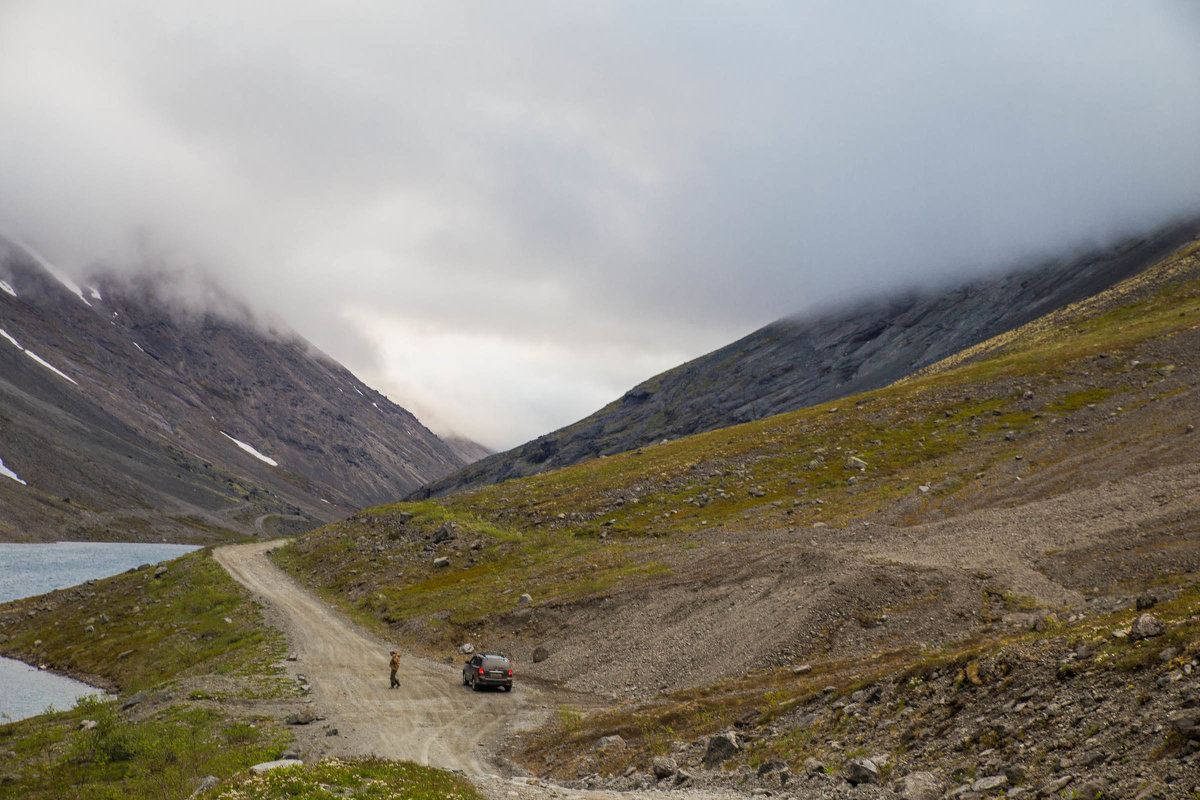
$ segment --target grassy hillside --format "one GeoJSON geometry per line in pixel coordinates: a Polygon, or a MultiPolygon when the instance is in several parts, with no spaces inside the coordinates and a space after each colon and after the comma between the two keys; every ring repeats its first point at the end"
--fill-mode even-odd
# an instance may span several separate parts
{"type": "Polygon", "coordinates": [[[169,563],[160,575],[150,566],[101,580],[0,606],[0,651],[88,679],[119,694],[119,699],[85,702],[73,709],[52,711],[32,719],[0,725],[0,797],[41,798],[85,797],[94,798],[188,797],[206,773],[226,777],[253,764],[280,756],[291,737],[260,700],[294,697],[298,692],[279,667],[285,645],[281,634],[265,626],[260,610],[211,558],[209,551],[198,551],[169,563]],[[86,718],[97,725],[80,727],[86,718]]]}
{"type": "MultiPolygon", "coordinates": [[[[1190,522],[1200,510],[1195,424],[1200,406],[1200,243],[1191,244],[1138,278],[957,356],[893,386],[833,403],[430,501],[377,507],[299,539],[276,555],[281,564],[368,624],[439,656],[464,641],[513,653],[519,674],[602,695],[580,708],[561,707],[555,727],[526,741],[525,763],[564,775],[645,770],[654,754],[687,757],[689,740],[734,725],[762,743],[730,761],[753,766],[780,757],[796,772],[818,750],[835,766],[873,746],[986,768],[987,736],[948,754],[940,703],[1002,717],[1045,681],[1086,674],[1078,692],[1111,692],[1114,713],[1136,715],[1142,696],[1194,662],[1197,647],[1195,578],[1200,569],[1200,534],[1190,522]],[[1164,608],[1172,638],[1134,646],[1113,633],[1129,623],[1134,598],[1149,587],[1177,600],[1164,608]],[[886,686],[887,706],[850,716],[851,695],[872,684],[886,686]],[[592,751],[596,739],[619,733],[631,747],[601,757],[592,751]],[[1005,688],[1008,710],[982,700],[988,681],[1005,688]],[[1060,676],[1063,656],[1083,641],[1088,655],[1060,676]],[[979,663],[1010,665],[976,684],[979,663]],[[890,716],[912,705],[906,726],[890,716]]],[[[1033,774],[1048,780],[1057,774],[1055,747],[1078,755],[1088,736],[1070,737],[1049,724],[1033,774]]],[[[1187,753],[1162,725],[1129,752],[1153,761],[1187,753]]],[[[1176,697],[1164,695],[1160,705],[1143,707],[1164,719],[1176,697]]]]}
{"type": "MultiPolygon", "coordinates": [[[[519,594],[529,592],[545,605],[578,602],[635,584],[676,581],[680,555],[708,540],[710,531],[792,533],[802,543],[861,520],[905,526],[992,505],[1027,501],[1038,493],[1053,494],[1061,482],[1029,485],[1030,476],[1055,474],[1055,468],[1118,450],[1135,451],[1152,438],[1186,431],[1170,401],[1182,401],[1192,386],[1200,324],[1200,244],[1194,244],[1153,270],[1090,302],[1059,312],[908,381],[840,402],[596,460],[565,469],[432,501],[377,507],[298,540],[282,557],[294,572],[363,614],[434,644],[447,643],[518,609],[519,594]],[[453,559],[450,568],[434,567],[436,555],[453,559]],[[453,525],[452,538],[435,534],[453,525]]],[[[1117,476],[1113,471],[1072,470],[1070,486],[1099,485],[1117,476]]],[[[1123,468],[1132,472],[1149,466],[1132,459],[1123,468]]]]}

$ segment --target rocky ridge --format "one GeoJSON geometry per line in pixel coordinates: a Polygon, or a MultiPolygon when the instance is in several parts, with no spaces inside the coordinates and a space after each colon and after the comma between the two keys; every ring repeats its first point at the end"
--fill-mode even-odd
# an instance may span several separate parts
{"type": "Polygon", "coordinates": [[[1200,233],[1200,219],[1193,219],[1126,241],[1109,250],[1070,256],[941,291],[915,292],[816,315],[779,320],[723,348],[644,381],[607,406],[576,423],[512,449],[481,460],[410,495],[410,499],[427,498],[551,470],[601,456],[766,417],[882,387],[975,344],[1096,293],[1148,267],[1200,233]]]}

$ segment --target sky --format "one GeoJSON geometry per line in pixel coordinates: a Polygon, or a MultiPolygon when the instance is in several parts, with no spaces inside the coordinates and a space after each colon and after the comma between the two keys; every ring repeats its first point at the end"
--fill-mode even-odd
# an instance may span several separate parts
{"type": "Polygon", "coordinates": [[[941,0],[825,2],[525,2],[313,0],[227,2],[0,0],[0,232],[19,238],[77,279],[96,269],[166,268],[210,277],[270,319],[288,325],[433,428],[504,449],[584,417],[651,375],[722,346],[773,320],[899,289],[958,281],[1026,259],[1110,241],[1200,209],[1200,5],[1192,0],[941,0]]]}

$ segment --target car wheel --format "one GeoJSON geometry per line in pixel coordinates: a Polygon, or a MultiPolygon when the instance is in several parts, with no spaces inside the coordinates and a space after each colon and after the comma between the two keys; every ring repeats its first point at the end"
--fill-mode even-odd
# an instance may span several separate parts
{"type": "Polygon", "coordinates": [[[465,686],[469,685],[469,682],[466,673],[463,673],[462,678],[462,685],[465,686]]]}
{"type": "Polygon", "coordinates": [[[479,685],[476,679],[473,676],[471,679],[470,685],[473,691],[479,691],[480,689],[479,685]]]}

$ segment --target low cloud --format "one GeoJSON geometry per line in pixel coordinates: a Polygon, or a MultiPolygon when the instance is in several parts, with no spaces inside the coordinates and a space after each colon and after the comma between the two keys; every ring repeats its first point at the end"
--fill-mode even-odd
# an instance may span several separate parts
{"type": "Polygon", "coordinates": [[[829,4],[560,3],[222,2],[193,7],[122,0],[104,4],[19,0],[0,11],[0,226],[79,275],[99,263],[131,271],[147,264],[202,271],[299,332],[431,424],[503,448],[580,418],[650,374],[710,350],[780,316],[898,287],[963,278],[1027,257],[1109,240],[1200,209],[1200,14],[1192,2],[924,3],[862,8],[829,4]]]}

